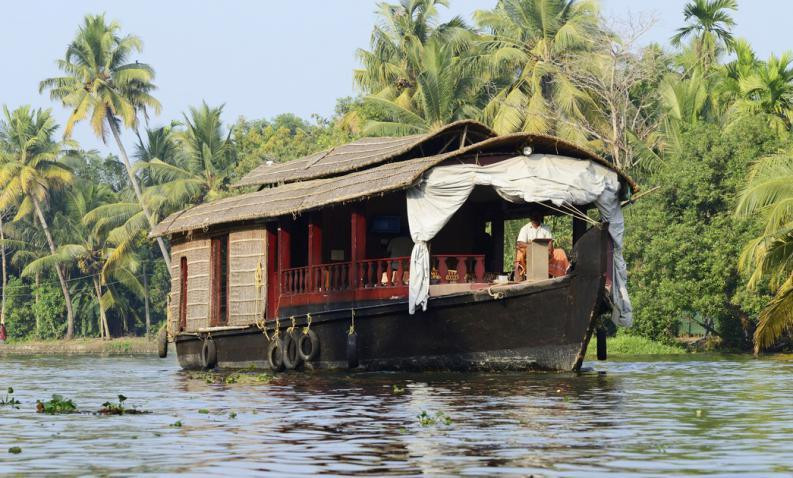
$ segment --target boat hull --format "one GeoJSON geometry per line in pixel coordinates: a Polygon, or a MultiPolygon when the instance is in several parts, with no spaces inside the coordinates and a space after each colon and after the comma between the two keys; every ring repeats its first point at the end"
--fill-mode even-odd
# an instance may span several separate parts
{"type": "MultiPolygon", "coordinates": [[[[602,296],[605,284],[607,234],[604,228],[593,228],[577,241],[573,254],[575,270],[565,277],[538,282],[515,284],[430,298],[427,310],[408,315],[406,300],[371,305],[361,304],[312,314],[310,327],[319,337],[320,349],[317,359],[304,365],[307,369],[336,369],[349,367],[348,334],[353,323],[358,345],[352,352],[360,368],[368,370],[574,370],[579,368],[602,306],[602,296]]],[[[283,334],[292,324],[291,320],[268,321],[264,331],[255,326],[233,330],[219,330],[211,333],[217,352],[218,368],[269,367],[267,359],[268,336],[272,336],[277,328],[283,334]]],[[[176,348],[182,368],[201,368],[201,352],[206,333],[176,336],[176,348]]],[[[295,324],[299,329],[308,324],[306,314],[295,316],[295,324]]]]}

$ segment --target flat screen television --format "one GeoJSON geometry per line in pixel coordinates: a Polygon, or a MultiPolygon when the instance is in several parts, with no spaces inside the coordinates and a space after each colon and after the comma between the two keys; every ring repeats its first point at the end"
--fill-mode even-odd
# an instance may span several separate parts
{"type": "Polygon", "coordinates": [[[372,232],[379,234],[397,235],[401,232],[400,216],[376,216],[373,221],[372,226],[372,232]]]}

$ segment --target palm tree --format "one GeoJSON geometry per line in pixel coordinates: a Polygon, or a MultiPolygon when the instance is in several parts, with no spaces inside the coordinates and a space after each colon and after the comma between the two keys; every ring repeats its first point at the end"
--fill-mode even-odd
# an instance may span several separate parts
{"type": "Polygon", "coordinates": [[[134,274],[138,262],[134,251],[128,247],[120,254],[117,246],[109,242],[107,228],[97,227],[85,219],[90,212],[103,205],[116,203],[117,198],[111,188],[103,184],[97,184],[84,180],[65,195],[64,219],[61,223],[61,234],[69,237],[72,242],[60,245],[55,253],[31,261],[23,270],[22,275],[38,274],[49,268],[59,265],[76,265],[82,275],[91,278],[93,293],[98,310],[100,337],[110,339],[110,330],[107,317],[108,310],[116,303],[107,284],[110,280],[123,283],[127,289],[139,296],[142,289],[134,274]]]}
{"type": "MultiPolygon", "coordinates": [[[[58,128],[49,110],[32,110],[27,106],[23,106],[11,112],[4,106],[4,119],[0,124],[0,151],[2,155],[0,167],[0,210],[6,210],[16,206],[18,210],[16,220],[34,213],[41,227],[52,255],[57,251],[43,208],[51,191],[65,188],[72,182],[72,172],[58,161],[62,145],[51,138],[58,128]]],[[[71,299],[64,269],[60,267],[55,268],[66,304],[67,314],[67,326],[66,339],[72,339],[74,332],[74,318],[71,299]]]]}
{"type": "Polygon", "coordinates": [[[693,126],[706,119],[712,106],[712,98],[707,87],[708,83],[703,77],[701,72],[697,71],[689,78],[681,78],[676,75],[671,74],[664,78],[659,86],[660,106],[663,116],[661,123],[661,131],[663,147],[668,153],[675,154],[680,151],[682,138],[682,127],[687,126],[693,126]]]}
{"type": "Polygon", "coordinates": [[[779,337],[793,326],[793,148],[759,160],[750,170],[748,183],[740,194],[736,214],[745,217],[760,216],[765,225],[763,232],[745,246],[740,259],[741,268],[751,272],[749,286],[755,288],[763,280],[768,280],[770,286],[776,288],[775,298],[760,312],[758,325],[754,335],[756,353],[774,344],[779,337]]]}
{"type": "Polygon", "coordinates": [[[737,0],[693,0],[684,7],[684,19],[687,24],[677,30],[676,34],[671,39],[673,45],[680,46],[685,38],[694,36],[694,50],[700,59],[703,71],[707,71],[716,59],[720,46],[723,45],[730,49],[734,47],[734,39],[730,30],[736,24],[728,12],[737,10],[737,0]]]}
{"type": "Polygon", "coordinates": [[[484,119],[499,133],[522,131],[541,133],[552,132],[576,141],[584,141],[582,135],[574,126],[576,118],[580,118],[589,99],[585,93],[571,82],[562,67],[566,62],[591,52],[595,46],[592,39],[599,30],[599,18],[597,3],[591,0],[500,0],[493,10],[475,12],[477,23],[490,35],[482,41],[483,54],[481,58],[489,65],[492,79],[506,78],[484,110],[484,119]]]}
{"type": "Polygon", "coordinates": [[[234,148],[231,138],[232,130],[225,132],[221,118],[223,106],[210,107],[204,102],[200,108],[190,108],[190,114],[184,116],[186,130],[177,132],[157,130],[148,133],[149,141],[148,146],[139,145],[137,169],[144,170],[152,183],[145,195],[162,216],[183,208],[188,204],[196,204],[221,197],[227,193],[229,178],[235,159],[234,148]],[[174,143],[178,148],[171,147],[174,143]]]}
{"type": "Polygon", "coordinates": [[[365,93],[393,99],[403,94],[411,96],[417,85],[417,78],[422,70],[419,61],[421,48],[431,40],[441,41],[450,45],[456,54],[467,47],[468,43],[473,37],[473,32],[459,16],[441,24],[437,24],[438,6],[448,6],[448,0],[400,0],[400,4],[378,3],[378,14],[382,22],[373,29],[370,42],[370,50],[358,49],[357,55],[364,68],[354,70],[354,79],[359,88],[365,93]]]}
{"type": "MultiPolygon", "coordinates": [[[[50,253],[48,247],[46,239],[41,231],[41,227],[37,225],[35,218],[26,217],[8,223],[4,229],[5,238],[3,242],[10,254],[9,263],[21,271],[28,263],[50,253]]],[[[38,303],[39,297],[40,274],[35,274],[33,292],[34,303],[38,303]]],[[[42,326],[40,317],[36,314],[34,331],[36,337],[42,337],[42,326]]]]}
{"type": "Polygon", "coordinates": [[[421,72],[417,77],[416,91],[405,105],[401,101],[384,98],[378,95],[370,95],[364,101],[376,108],[384,119],[369,121],[364,130],[364,134],[394,136],[421,133],[435,130],[457,119],[478,117],[480,113],[472,101],[478,89],[479,78],[472,66],[458,57],[452,55],[450,46],[434,40],[422,47],[421,58],[421,72]]]}
{"type": "Polygon", "coordinates": [[[778,57],[772,54],[768,60],[746,72],[738,79],[738,88],[740,97],[734,104],[735,111],[739,114],[763,114],[767,116],[770,127],[774,129],[782,136],[786,136],[793,124],[793,53],[787,52],[778,57]]]}
{"type": "MultiPolygon", "coordinates": [[[[127,61],[132,53],[141,51],[142,43],[138,37],[130,35],[120,36],[120,26],[117,22],[106,23],[104,15],[88,15],[73,41],[68,45],[64,59],[58,61],[59,68],[67,76],[46,79],[40,83],[40,92],[49,89],[51,98],[59,100],[72,111],[65,128],[66,137],[70,136],[75,123],[90,117],[90,123],[95,134],[104,141],[106,137],[106,128],[109,128],[115,140],[124,163],[136,198],[150,227],[155,225],[156,219],[149,210],[121,139],[120,123],[129,128],[137,128],[139,112],[146,115],[149,108],[159,113],[161,104],[150,94],[155,88],[153,83],[154,71],[148,64],[127,61]]],[[[170,258],[163,239],[157,238],[159,247],[170,273],[170,258]]]]}
{"type": "Polygon", "coordinates": [[[6,307],[7,274],[6,248],[3,212],[0,210],[0,253],[2,272],[2,298],[0,298],[0,325],[5,325],[6,307]]]}

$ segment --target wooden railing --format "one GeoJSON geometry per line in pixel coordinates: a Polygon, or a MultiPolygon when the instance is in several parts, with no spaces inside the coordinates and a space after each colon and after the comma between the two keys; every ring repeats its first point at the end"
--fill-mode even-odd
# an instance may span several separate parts
{"type": "Polygon", "coordinates": [[[431,278],[431,282],[440,283],[481,282],[484,280],[485,270],[484,255],[472,255],[442,255],[432,256],[432,261],[433,270],[436,271],[431,278]]]}
{"type": "Polygon", "coordinates": [[[360,288],[389,287],[399,287],[408,285],[409,279],[409,269],[410,257],[370,259],[355,262],[357,266],[356,284],[360,288]]]}
{"type": "MultiPolygon", "coordinates": [[[[280,287],[281,295],[295,295],[315,293],[328,293],[361,289],[405,288],[409,283],[409,257],[369,259],[352,262],[341,262],[286,269],[280,273],[280,287]]],[[[436,255],[431,257],[432,274],[431,283],[483,282],[485,274],[484,255],[458,254],[456,255],[436,255]]]]}

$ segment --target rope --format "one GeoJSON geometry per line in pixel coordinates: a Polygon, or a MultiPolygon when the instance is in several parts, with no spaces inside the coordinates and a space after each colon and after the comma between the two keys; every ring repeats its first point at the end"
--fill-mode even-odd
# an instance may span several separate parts
{"type": "Polygon", "coordinates": [[[500,300],[504,297],[504,293],[502,292],[495,292],[495,294],[492,290],[492,286],[489,286],[487,290],[489,296],[496,300],[500,300]]]}
{"type": "Polygon", "coordinates": [[[540,204],[550,209],[565,215],[576,217],[585,221],[594,226],[598,225],[598,222],[591,218],[581,213],[575,209],[565,203],[561,205],[566,206],[571,209],[567,211],[557,208],[550,204],[545,204],[537,203],[535,204],[540,204]]]}
{"type": "Polygon", "coordinates": [[[351,308],[351,324],[349,329],[348,330],[348,335],[353,335],[355,332],[355,310],[351,308]]]}
{"type": "Polygon", "coordinates": [[[588,222],[593,225],[598,225],[598,222],[582,212],[571,205],[567,203],[563,203],[561,207],[565,207],[571,212],[573,216],[588,222]]]}
{"type": "Polygon", "coordinates": [[[302,330],[303,335],[307,335],[309,333],[311,324],[312,324],[312,317],[310,313],[306,315],[306,320],[307,324],[302,330]]]}
{"type": "Polygon", "coordinates": [[[294,331],[296,327],[296,321],[295,316],[291,316],[290,318],[291,322],[291,326],[287,329],[287,334],[289,334],[291,335],[294,331]]]}
{"type": "Polygon", "coordinates": [[[264,314],[260,313],[261,303],[261,289],[263,286],[263,273],[261,261],[258,261],[256,270],[254,274],[254,283],[257,292],[255,300],[255,314],[257,327],[261,330],[269,342],[271,340],[266,329],[264,314]]]}

